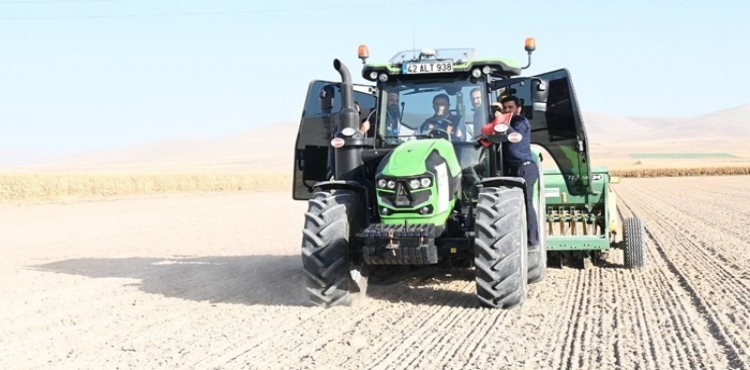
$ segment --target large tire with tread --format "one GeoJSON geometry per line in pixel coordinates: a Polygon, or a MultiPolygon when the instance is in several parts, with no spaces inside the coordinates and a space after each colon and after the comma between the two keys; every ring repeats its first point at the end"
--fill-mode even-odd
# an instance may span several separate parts
{"type": "Polygon", "coordinates": [[[547,269],[547,248],[546,239],[547,235],[546,226],[546,200],[544,186],[545,186],[543,172],[540,164],[539,169],[539,178],[538,182],[539,194],[539,204],[536,216],[537,220],[539,236],[539,245],[537,248],[529,249],[528,266],[528,282],[529,284],[541,281],[546,277],[547,269]]]}
{"type": "Polygon", "coordinates": [[[305,215],[302,242],[302,258],[306,289],[309,293],[311,302],[316,305],[326,307],[351,304],[350,292],[356,292],[358,287],[351,278],[349,262],[349,246],[350,232],[356,229],[358,217],[361,217],[361,204],[356,193],[349,191],[338,190],[333,192],[317,192],[308,202],[308,209],[305,215]]]}
{"type": "Polygon", "coordinates": [[[525,204],[523,190],[519,188],[499,187],[480,189],[475,230],[475,256],[477,295],[481,306],[493,308],[510,308],[523,305],[527,295],[527,234],[525,204]]]}
{"type": "Polygon", "coordinates": [[[623,237],[625,246],[624,251],[624,263],[626,268],[633,269],[637,269],[645,267],[646,263],[646,252],[644,236],[645,231],[641,220],[636,217],[630,217],[625,219],[623,227],[624,233],[623,237]]]}

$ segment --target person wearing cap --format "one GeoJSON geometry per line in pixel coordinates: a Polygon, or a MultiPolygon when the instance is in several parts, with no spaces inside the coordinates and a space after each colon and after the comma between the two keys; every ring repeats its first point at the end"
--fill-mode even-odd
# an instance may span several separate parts
{"type": "Polygon", "coordinates": [[[533,188],[539,177],[539,170],[533,159],[533,155],[531,151],[531,124],[521,113],[522,108],[519,99],[514,96],[507,96],[502,99],[500,103],[492,102],[495,120],[484,126],[481,131],[484,137],[479,142],[486,147],[492,145],[484,138],[494,133],[495,124],[505,123],[509,126],[507,134],[516,133],[521,135],[520,141],[514,143],[509,141],[502,144],[503,173],[498,173],[497,176],[508,176],[521,177],[525,180],[526,192],[530,196],[526,197],[528,237],[529,245],[534,246],[539,244],[538,224],[535,211],[533,207],[533,188]]]}

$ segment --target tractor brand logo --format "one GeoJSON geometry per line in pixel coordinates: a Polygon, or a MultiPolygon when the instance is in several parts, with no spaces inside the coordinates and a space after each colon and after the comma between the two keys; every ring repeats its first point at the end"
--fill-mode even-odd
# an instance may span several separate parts
{"type": "Polygon", "coordinates": [[[398,206],[406,206],[410,204],[412,200],[410,194],[407,194],[407,192],[403,184],[399,182],[396,186],[396,192],[395,205],[398,206]]]}

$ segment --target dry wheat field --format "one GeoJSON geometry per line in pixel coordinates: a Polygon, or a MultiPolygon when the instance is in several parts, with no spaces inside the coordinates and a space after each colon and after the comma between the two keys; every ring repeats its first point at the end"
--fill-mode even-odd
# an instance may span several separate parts
{"type": "Polygon", "coordinates": [[[17,369],[491,369],[750,369],[750,196],[747,191],[750,175],[701,177],[625,178],[615,186],[623,216],[634,214],[642,218],[646,227],[648,267],[638,272],[621,268],[621,255],[614,253],[607,266],[585,270],[551,269],[547,279],[530,287],[530,298],[522,309],[492,310],[477,308],[472,271],[428,269],[404,276],[389,285],[371,285],[369,298],[356,307],[325,309],[308,306],[303,292],[299,249],[305,203],[292,201],[290,191],[251,192],[237,185],[225,193],[195,193],[143,192],[138,196],[118,196],[79,201],[9,202],[1,203],[0,316],[0,368],[17,369]]]}
{"type": "MultiPolygon", "coordinates": [[[[273,191],[290,187],[293,181],[291,174],[274,169],[275,171],[250,172],[246,171],[214,171],[190,172],[169,170],[161,171],[121,171],[99,172],[86,171],[68,172],[14,172],[0,173],[0,203],[24,203],[30,201],[51,201],[93,199],[103,199],[121,196],[168,194],[191,192],[273,191]]],[[[736,175],[750,175],[750,166],[734,165],[679,168],[661,167],[633,169],[617,168],[610,170],[611,175],[628,178],[659,177],[674,177],[736,175]]]]}

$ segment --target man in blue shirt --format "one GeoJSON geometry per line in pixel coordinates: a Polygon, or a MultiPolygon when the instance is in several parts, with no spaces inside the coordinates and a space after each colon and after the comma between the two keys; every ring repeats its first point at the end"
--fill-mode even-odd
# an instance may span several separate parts
{"type": "MultiPolygon", "coordinates": [[[[537,219],[533,204],[533,191],[534,185],[538,180],[539,174],[539,170],[533,159],[533,155],[531,151],[531,125],[525,116],[521,115],[521,107],[520,100],[514,96],[507,96],[501,100],[502,109],[504,113],[508,113],[512,114],[509,126],[508,134],[517,133],[521,135],[521,140],[517,142],[507,142],[502,146],[503,166],[506,176],[522,177],[525,181],[527,196],[526,200],[527,210],[528,241],[530,246],[535,246],[539,244],[539,232],[537,219]]],[[[497,102],[492,105],[496,106],[497,102]]]]}

